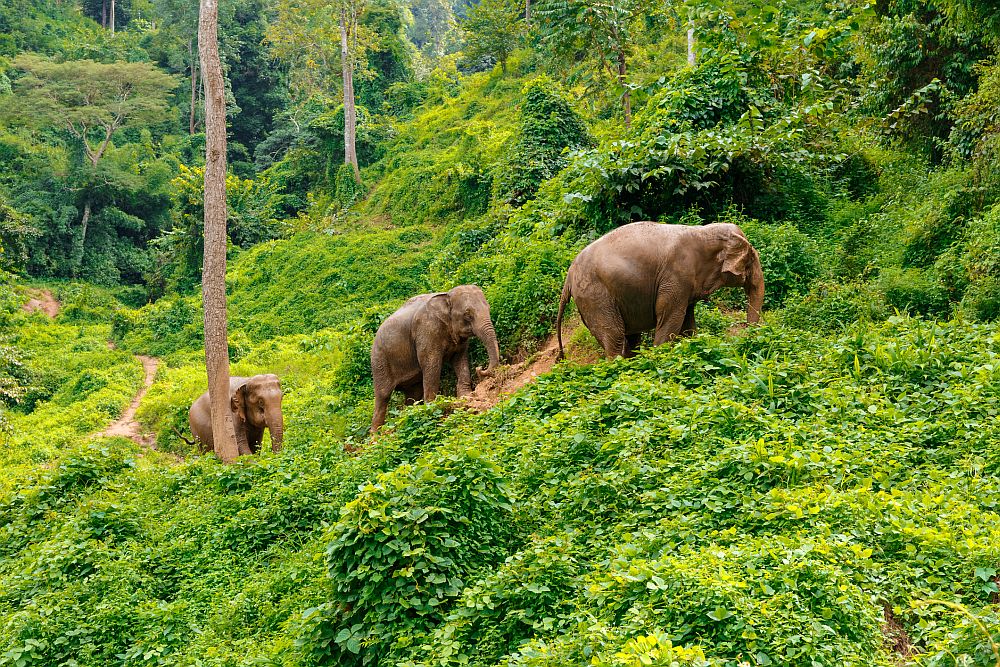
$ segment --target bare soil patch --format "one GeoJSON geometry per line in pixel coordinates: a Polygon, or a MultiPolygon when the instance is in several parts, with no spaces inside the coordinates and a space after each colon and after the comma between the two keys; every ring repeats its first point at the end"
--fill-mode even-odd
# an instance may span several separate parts
{"type": "Polygon", "coordinates": [[[137,410],[153,381],[160,361],[155,358],[137,354],[136,358],[141,361],[145,372],[145,376],[143,385],[122,416],[103,431],[95,435],[95,437],[126,437],[143,446],[155,449],[155,434],[144,433],[142,428],[135,418],[137,410]]]}
{"type": "MultiPolygon", "coordinates": [[[[559,350],[557,337],[553,334],[545,340],[541,347],[536,352],[518,355],[520,360],[506,366],[502,366],[491,376],[481,379],[471,394],[465,398],[466,406],[475,411],[480,412],[490,409],[504,399],[535,380],[539,376],[552,370],[557,360],[559,350]]],[[[582,325],[578,318],[564,322],[563,336],[564,348],[568,358],[581,363],[589,363],[597,360],[591,353],[580,354],[566,347],[577,328],[582,325]]]]}
{"type": "Polygon", "coordinates": [[[55,318],[58,314],[60,305],[49,290],[29,290],[29,299],[21,308],[26,312],[42,312],[50,318],[55,318]]]}

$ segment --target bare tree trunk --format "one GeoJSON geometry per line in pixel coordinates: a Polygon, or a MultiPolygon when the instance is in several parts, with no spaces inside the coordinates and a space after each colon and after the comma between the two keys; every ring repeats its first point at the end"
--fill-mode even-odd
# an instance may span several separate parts
{"type": "Polygon", "coordinates": [[[696,64],[695,43],[693,17],[693,12],[689,17],[687,35],[687,61],[690,67],[694,67],[696,64]]]}
{"type": "Polygon", "coordinates": [[[191,85],[190,109],[189,120],[189,134],[194,134],[196,129],[196,113],[198,97],[197,83],[198,75],[197,61],[194,54],[192,39],[188,41],[191,85]]]}
{"type": "Polygon", "coordinates": [[[530,21],[531,15],[531,0],[525,0],[525,12],[524,16],[526,22],[530,21]]]}
{"type": "Polygon", "coordinates": [[[102,13],[101,24],[102,28],[107,28],[107,15],[108,13],[107,0],[102,0],[102,13]]]}
{"type": "Polygon", "coordinates": [[[109,18],[110,30],[112,37],[115,33],[115,4],[116,0],[110,0],[110,11],[109,18]]]}
{"type": "Polygon", "coordinates": [[[630,91],[627,86],[627,72],[626,55],[624,50],[619,50],[617,59],[618,61],[618,75],[619,81],[623,88],[623,97],[624,119],[626,128],[630,127],[632,118],[631,109],[630,91]]]}
{"type": "Polygon", "coordinates": [[[224,86],[217,40],[218,16],[218,0],[200,0],[199,31],[199,52],[203,70],[203,83],[205,91],[206,157],[204,192],[204,259],[202,280],[206,366],[212,418],[212,430],[215,452],[223,462],[232,462],[240,454],[230,404],[230,385],[225,282],[226,262],[226,127],[224,86]]]}
{"type": "Polygon", "coordinates": [[[85,245],[89,220],[92,210],[92,204],[88,196],[84,206],[81,222],[81,231],[79,240],[74,253],[72,268],[72,273],[75,278],[79,274],[79,271],[82,266],[85,250],[85,245]]]}
{"type": "Polygon", "coordinates": [[[346,10],[342,9],[340,22],[342,73],[344,94],[345,128],[345,163],[353,167],[356,182],[361,183],[360,175],[356,152],[356,111],[353,81],[353,64],[348,43],[346,10]]]}

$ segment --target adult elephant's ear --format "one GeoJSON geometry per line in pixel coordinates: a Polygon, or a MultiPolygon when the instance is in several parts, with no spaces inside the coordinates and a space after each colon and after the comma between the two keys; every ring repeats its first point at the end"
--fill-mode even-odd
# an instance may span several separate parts
{"type": "Polygon", "coordinates": [[[241,424],[246,424],[246,401],[247,385],[245,384],[235,390],[231,398],[231,410],[236,421],[241,424]]]}
{"type": "Polygon", "coordinates": [[[737,234],[733,234],[727,241],[724,249],[722,253],[722,272],[738,277],[742,280],[745,279],[748,268],[752,251],[752,247],[747,239],[737,234]]]}

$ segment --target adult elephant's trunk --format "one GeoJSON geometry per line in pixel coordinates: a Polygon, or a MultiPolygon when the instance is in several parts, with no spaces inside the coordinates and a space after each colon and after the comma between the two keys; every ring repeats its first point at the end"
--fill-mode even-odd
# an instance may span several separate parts
{"type": "Polygon", "coordinates": [[[280,404],[268,409],[266,415],[266,424],[270,432],[272,451],[277,452],[281,450],[283,442],[284,428],[283,417],[280,404]]]}
{"type": "Polygon", "coordinates": [[[747,299],[747,320],[748,324],[757,324],[760,320],[764,297],[764,280],[759,255],[754,251],[750,273],[745,284],[745,291],[747,299]]]}
{"type": "Polygon", "coordinates": [[[500,362],[500,355],[496,332],[490,319],[487,316],[474,330],[475,335],[479,338],[486,348],[489,359],[489,364],[485,372],[490,372],[498,366],[500,362]]]}

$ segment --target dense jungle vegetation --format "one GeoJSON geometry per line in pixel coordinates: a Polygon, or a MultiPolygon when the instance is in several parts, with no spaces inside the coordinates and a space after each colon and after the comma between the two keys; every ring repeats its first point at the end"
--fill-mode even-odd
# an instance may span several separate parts
{"type": "Polygon", "coordinates": [[[190,402],[205,389],[200,280],[204,143],[194,0],[22,0],[0,3],[0,666],[619,666],[867,665],[1000,666],[1000,7],[996,0],[535,0],[403,0],[221,0],[220,41],[228,88],[229,318],[233,373],[277,372],[284,386],[285,448],[226,465],[182,442],[190,402]],[[551,334],[565,271],[577,251],[614,227],[636,219],[686,224],[736,221],[761,254],[767,288],[763,325],[739,329],[742,293],[723,290],[699,308],[700,334],[626,359],[596,361],[596,343],[582,326],[571,335],[570,359],[486,412],[474,413],[449,397],[404,409],[397,397],[386,429],[369,439],[372,397],[369,349],[378,324],[410,295],[472,282],[485,288],[506,361],[528,360],[551,334]],[[342,4],[359,18],[349,46],[356,65],[360,185],[345,160],[338,14],[342,4]],[[157,437],[155,450],[120,437],[93,437],[125,410],[144,380],[139,353],[162,361],[137,417],[157,437]],[[60,301],[56,318],[22,308],[42,290],[60,301]]]}

